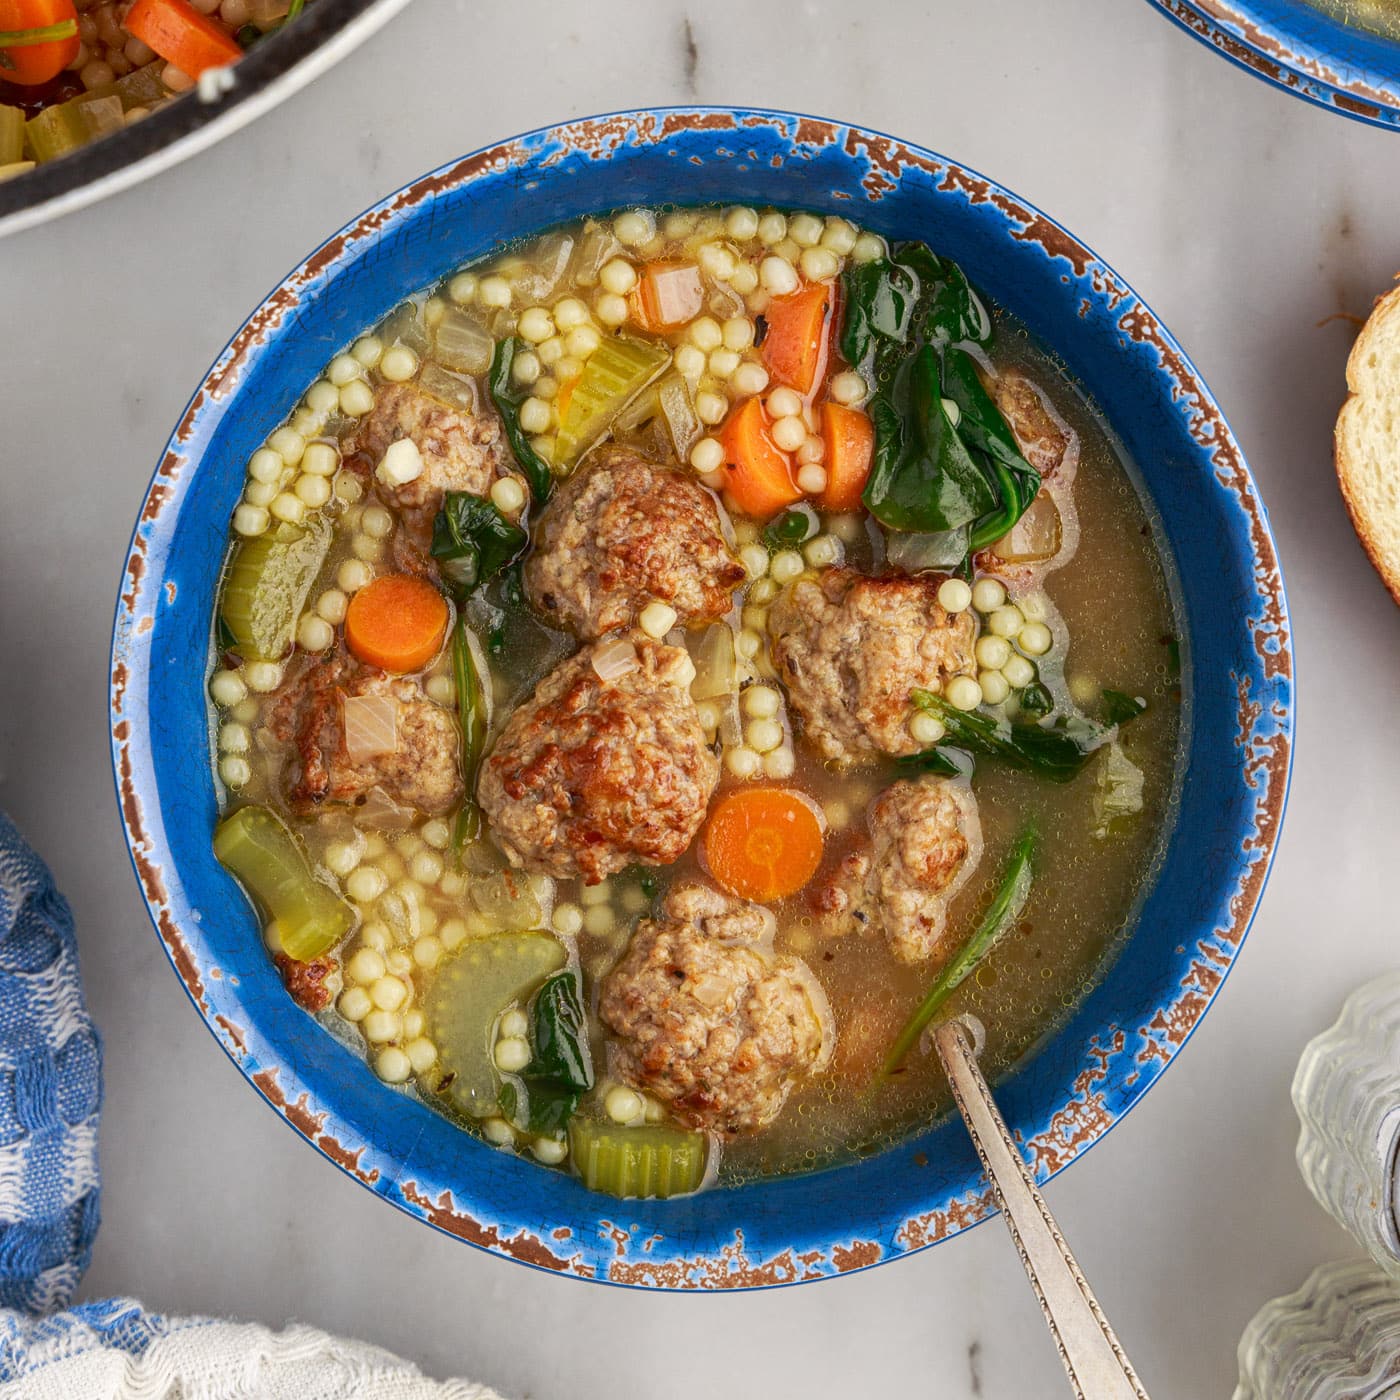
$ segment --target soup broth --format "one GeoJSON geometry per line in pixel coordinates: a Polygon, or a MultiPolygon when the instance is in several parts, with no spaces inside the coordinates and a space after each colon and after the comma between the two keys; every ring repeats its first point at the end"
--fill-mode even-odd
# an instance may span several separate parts
{"type": "Polygon", "coordinates": [[[250,461],[212,641],[212,741],[223,809],[215,850],[251,891],[290,994],[366,1055],[374,1071],[494,1142],[619,1194],[662,1194],[829,1165],[891,1144],[943,1112],[945,1087],[925,1039],[894,1064],[893,1043],[1030,850],[1030,877],[993,946],[936,1014],[974,1013],[986,1026],[988,1073],[1008,1070],[1058,1025],[1096,980],[1129,925],[1172,818],[1181,695],[1176,626],[1156,538],[1114,438],[1060,365],[922,244],[894,248],[840,219],[743,209],[621,212],[556,231],[446,276],[337,356],[250,461]],[[830,639],[861,610],[859,643],[838,654],[830,639]],[[914,606],[916,645],[881,611],[914,606]],[[812,691],[830,663],[838,688],[812,691]]]}

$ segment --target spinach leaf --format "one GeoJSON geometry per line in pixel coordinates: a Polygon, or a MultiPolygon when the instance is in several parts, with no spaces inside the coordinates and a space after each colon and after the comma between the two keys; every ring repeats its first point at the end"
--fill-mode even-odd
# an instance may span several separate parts
{"type": "Polygon", "coordinates": [[[528,1081],[512,1078],[504,1079],[498,1092],[498,1103],[504,1116],[519,1130],[535,1136],[561,1137],[581,1098],[581,1091],[550,1081],[528,1081]]]}
{"type": "Polygon", "coordinates": [[[871,514],[889,529],[917,533],[938,533],[971,523],[995,508],[999,504],[985,473],[972,458],[944,408],[939,363],[933,348],[926,345],[911,355],[895,374],[892,384],[873,399],[869,410],[876,429],[876,443],[871,473],[862,498],[871,514]]]}
{"type": "Polygon", "coordinates": [[[488,389],[502,420],[510,446],[527,480],[535,503],[541,505],[547,500],[553,488],[554,478],[551,468],[535,451],[519,422],[519,408],[529,394],[529,387],[512,385],[511,368],[518,345],[515,337],[508,337],[497,345],[488,377],[488,389]]]}
{"type": "MultiPolygon", "coordinates": [[[[961,711],[936,694],[916,689],[910,693],[915,706],[935,714],[945,725],[947,744],[997,759],[1011,766],[1061,784],[1074,780],[1095,752],[1112,737],[1112,732],[1078,715],[1057,717],[1051,724],[1027,723],[1012,724],[1007,720],[976,711],[961,711]]],[[[946,762],[942,743],[930,752],[904,760],[909,766],[923,767],[946,762]]]]}
{"type": "Polygon", "coordinates": [[[505,518],[492,501],[463,492],[449,491],[435,520],[431,553],[437,561],[441,578],[460,601],[481,584],[498,574],[522,554],[528,541],[525,531],[505,518]]]}
{"type": "Polygon", "coordinates": [[[840,342],[841,353],[848,363],[861,366],[870,357],[885,353],[889,345],[903,346],[910,338],[918,305],[920,282],[912,267],[884,259],[862,264],[853,264],[843,277],[844,321],[840,342]]]}
{"type": "Polygon", "coordinates": [[[821,524],[811,506],[803,504],[784,511],[766,526],[762,533],[762,541],[771,552],[799,547],[818,533],[821,524]]]}
{"type": "Polygon", "coordinates": [[[1034,878],[1033,860],[1037,841],[1036,829],[1032,825],[1021,835],[1011,853],[994,896],[969,940],[938,974],[925,997],[897,1037],[876,1075],[875,1084],[879,1084],[897,1072],[927,1026],[957,988],[976,968],[1020,917],[1029,897],[1034,878]]]}
{"type": "Polygon", "coordinates": [[[1054,709],[1054,701],[1048,689],[1040,681],[1034,681],[1019,692],[1018,703],[1020,711],[1028,715],[1039,717],[1049,714],[1054,709]]]}
{"type": "Polygon", "coordinates": [[[593,1087],[593,1068],[577,975],[570,969],[549,977],[536,994],[531,1011],[532,1057],[524,1075],[531,1083],[548,1080],[581,1091],[593,1087]]]}
{"type": "Polygon", "coordinates": [[[950,347],[943,356],[943,394],[959,406],[958,432],[969,448],[983,457],[996,481],[1001,500],[999,506],[977,522],[972,532],[969,546],[971,553],[984,548],[1008,532],[1033,501],[1041,486],[1041,475],[1023,456],[1007,423],[979,378],[974,361],[963,351],[950,347]]]}
{"type": "Polygon", "coordinates": [[[1148,706],[1146,701],[1114,689],[1104,689],[1101,694],[1105,724],[1118,726],[1129,722],[1145,712],[1148,706]]]}

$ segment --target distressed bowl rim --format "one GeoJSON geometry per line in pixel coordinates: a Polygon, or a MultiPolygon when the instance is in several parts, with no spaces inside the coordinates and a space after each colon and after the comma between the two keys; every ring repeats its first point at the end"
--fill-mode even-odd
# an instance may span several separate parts
{"type": "Polygon", "coordinates": [[[1400,41],[1340,22],[1334,17],[1293,0],[1149,0],[1181,28],[1246,71],[1301,99],[1354,120],[1391,130],[1400,129],[1400,41]]]}
{"type": "MultiPolygon", "coordinates": [[[[1219,993],[1251,926],[1274,860],[1291,778],[1293,701],[1291,636],[1281,570],[1265,513],[1237,442],[1212,394],[1177,342],[1126,282],[1076,237],[1032,205],[960,163],[867,127],[760,107],[678,106],[623,110],[539,127],[442,165],[375,203],[300,261],[237,330],[194,392],[152,476],[126,555],[114,616],[109,716],[116,799],[133,868],[149,915],[180,983],[223,1050],[271,1107],[336,1166],[407,1214],[470,1244],[541,1269],[618,1285],[683,1290],[770,1288],[843,1274],[902,1258],[959,1234],[995,1213],[985,1182],[961,1196],[940,1195],[907,1219],[887,1248],[828,1228],[818,1235],[825,1253],[803,1255],[793,1246],[757,1261],[748,1259],[744,1227],[724,1228],[698,1247],[690,1234],[674,1244],[637,1226],[621,1240],[610,1217],[647,1218],[655,1202],[618,1203],[590,1196],[601,1243],[564,1229],[573,1256],[551,1250],[541,1233],[494,1220],[492,1203],[418,1182],[386,1181],[361,1167],[368,1144],[346,1147],[346,1124],[320,1101],[293,1063],[274,1055],[256,1074],[247,1047],[259,1033],[231,1022],[223,1013],[239,1005],[235,990],[200,978],[198,930],[176,925],[167,906],[179,886],[157,801],[158,839],[147,834],[146,803],[156,798],[145,690],[150,678],[149,640],[163,580],[146,572],[143,526],[176,515],[199,464],[179,474],[180,452],[232,360],[245,354],[261,319],[296,302],[289,284],[351,262],[355,236],[390,225],[400,209],[471,182],[496,163],[535,165],[540,145],[556,139],[568,154],[626,131],[638,142],[710,133],[725,122],[735,131],[741,121],[783,133],[791,148],[840,133],[866,150],[871,168],[941,170],[972,203],[992,202],[1016,238],[1037,242],[1048,259],[1063,258],[1113,310],[1125,303],[1143,340],[1162,357],[1153,374],[1188,428],[1193,456],[1248,518],[1231,524],[1231,539],[1252,570],[1264,641],[1246,615],[1261,687],[1272,677],[1273,705],[1258,705],[1249,730],[1242,719],[1236,746],[1259,759],[1245,785],[1259,789],[1248,830],[1239,830],[1240,866],[1235,881],[1213,898],[1194,935],[1217,917],[1227,922],[1211,934],[1222,947],[1197,946],[1213,963],[1196,983],[1183,946],[1177,949],[1182,996],[1137,1033],[1162,1032],[1147,1050],[1152,1072],[1114,1086],[1123,1104],[1036,1173],[1042,1183],[1065,1169],[1117,1125],[1180,1052],[1219,993]],[[652,1261],[623,1275],[611,1265],[635,1234],[652,1261]],[[1271,727],[1261,740],[1257,729],[1261,713],[1271,727]],[[135,616],[142,601],[153,609],[142,621],[135,616]]],[[[1085,1051],[1106,1077],[1115,1048],[1094,1036],[1085,1051]]],[[[735,1199],[755,1187],[717,1194],[735,1199]]],[[[869,1163],[833,1169],[853,1173],[869,1163]]]]}

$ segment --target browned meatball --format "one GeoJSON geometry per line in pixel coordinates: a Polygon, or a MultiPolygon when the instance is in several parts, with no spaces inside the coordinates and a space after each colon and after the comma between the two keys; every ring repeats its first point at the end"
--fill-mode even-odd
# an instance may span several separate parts
{"type": "Polygon", "coordinates": [[[815,580],[807,576],[791,583],[773,604],[769,620],[774,660],[806,736],[826,759],[845,766],[876,754],[908,755],[924,747],[909,733],[912,689],[938,691],[955,675],[975,675],[973,618],[968,612],[950,616],[937,602],[938,580],[931,575],[867,577],[849,569],[832,568],[815,580]]]}
{"type": "Polygon", "coordinates": [[[697,834],[719,775],[719,762],[706,740],[689,687],[695,670],[686,651],[638,637],[634,642],[615,640],[589,647],[557,666],[512,714],[482,767],[477,794],[495,837],[514,864],[562,878],[581,875],[591,885],[634,862],[658,866],[677,860],[697,834]],[[631,668],[604,681],[595,667],[595,658],[611,674],[603,657],[631,668]]]}
{"type": "Polygon", "coordinates": [[[496,412],[484,406],[474,413],[440,401],[412,382],[382,384],[376,391],[374,406],[357,428],[352,447],[377,467],[391,443],[409,437],[419,449],[424,469],[415,480],[392,487],[375,478],[376,492],[399,516],[393,546],[396,566],[411,573],[430,573],[434,570],[429,553],[434,520],[449,489],[485,498],[497,478],[518,476],[496,412]]]}
{"type": "Polygon", "coordinates": [[[295,757],[284,774],[288,802],[296,812],[310,812],[325,803],[355,803],[377,787],[393,801],[427,814],[447,813],[464,795],[459,772],[458,730],[452,714],[425,698],[417,682],[360,665],[340,654],[308,668],[279,695],[269,720],[273,735],[294,747],[295,757]],[[390,751],[352,762],[345,743],[345,703],[360,696],[384,696],[392,706],[395,747],[390,751]]]}
{"type": "Polygon", "coordinates": [[[1071,447],[1076,444],[1075,434],[1056,415],[1039,389],[1017,370],[1007,370],[988,383],[989,391],[1011,429],[1019,447],[1029,463],[1044,477],[1053,476],[1065,462],[1071,447]]]}
{"type": "Polygon", "coordinates": [[[732,607],[732,596],[746,572],[730,552],[721,533],[719,514],[714,498],[690,474],[651,463],[627,448],[614,447],[597,453],[556,492],[538,522],[535,548],[523,574],[530,601],[552,623],[589,639],[632,624],[649,601],[658,600],[674,608],[682,624],[710,621],[723,617],[732,607]]]}
{"type": "Polygon", "coordinates": [[[919,963],[939,953],[950,902],[976,869],[981,857],[982,839],[975,798],[967,783],[932,777],[895,782],[873,802],[866,817],[871,840],[858,846],[815,891],[812,898],[826,933],[833,935],[853,930],[882,933],[896,958],[907,963],[919,963]]]}
{"type": "Polygon", "coordinates": [[[618,1038],[611,1046],[610,1068],[625,1082],[661,1100],[684,1122],[728,1135],[762,1127],[777,1116],[796,1083],[829,1064],[834,1040],[830,1013],[823,990],[803,961],[771,951],[772,915],[760,906],[735,900],[699,882],[685,882],[666,895],[658,918],[641,920],[625,955],[603,983],[598,1007],[602,1021],[618,1038]]]}

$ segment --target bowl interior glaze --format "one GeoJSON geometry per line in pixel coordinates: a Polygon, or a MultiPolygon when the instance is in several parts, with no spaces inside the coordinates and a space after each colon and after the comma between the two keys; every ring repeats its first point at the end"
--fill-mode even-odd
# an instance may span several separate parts
{"type": "Polygon", "coordinates": [[[1175,1056],[1216,993],[1250,923],[1279,830],[1289,770],[1291,656],[1282,582],[1262,507],[1223,415],[1180,348],[1121,278],[1057,224],[982,177],[929,152],[857,128],[783,113],[708,109],[619,114],[535,132],[447,165],[387,199],[310,255],[241,327],[196,393],[157,470],[134,535],[117,609],[112,660],[112,743],[119,797],[138,878],[175,969],[219,1042],[268,1101],[327,1156],[389,1202],[465,1240],[540,1267],[616,1282],[681,1289],[793,1283],[870,1265],[944,1239],[990,1214],[990,1200],[965,1131],[949,1119],[877,1157],[824,1173],[762,1182],[672,1202],[616,1202],[587,1192],[571,1178],[494,1151],[378,1080],[361,1059],[315,1025],[282,990],[245,899],[210,853],[216,802],[201,678],[226,531],[248,456],[340,346],[443,271],[551,223],[629,203],[755,201],[849,215],[889,236],[926,238],[1059,354],[1104,411],[1136,463],[1176,573],[1189,657],[1179,821],[1124,951],[1064,1027],[998,1087],[998,1101],[1043,1180],[1068,1164],[1115,1123],[1175,1056]]]}
{"type": "Polygon", "coordinates": [[[1184,29],[1246,70],[1310,102],[1355,119],[1391,129],[1400,128],[1400,40],[1358,26],[1302,0],[1152,0],[1184,29]]]}

